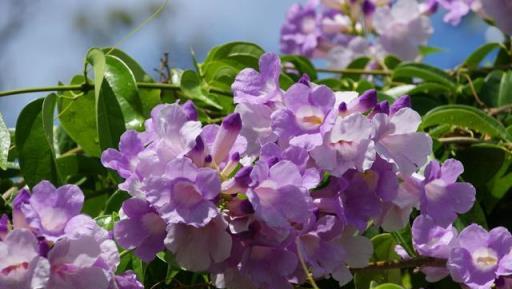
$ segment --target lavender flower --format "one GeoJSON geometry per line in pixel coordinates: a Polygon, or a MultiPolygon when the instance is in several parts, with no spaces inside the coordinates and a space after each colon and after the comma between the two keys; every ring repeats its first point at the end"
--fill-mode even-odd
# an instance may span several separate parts
{"type": "Polygon", "coordinates": [[[512,36],[512,21],[509,16],[512,11],[512,4],[510,1],[502,0],[482,0],[481,3],[484,14],[491,18],[495,21],[496,26],[500,29],[505,33],[512,36]]]}
{"type": "Polygon", "coordinates": [[[163,241],[166,235],[166,224],[162,218],[157,214],[156,210],[149,205],[146,201],[134,198],[123,202],[121,220],[114,226],[114,237],[120,245],[129,250],[135,249],[134,254],[141,258],[144,262],[150,262],[158,252],[164,249],[164,245],[163,241]]]}
{"type": "Polygon", "coordinates": [[[38,246],[36,238],[30,231],[23,229],[16,229],[8,234],[5,240],[0,242],[0,287],[7,289],[19,289],[46,288],[49,279],[50,271],[50,266],[47,260],[38,255],[38,246]]]}
{"type": "Polygon", "coordinates": [[[504,227],[497,227],[488,232],[478,225],[472,224],[463,230],[456,240],[456,244],[450,253],[447,265],[453,280],[464,284],[471,289],[484,289],[491,288],[498,277],[512,274],[509,257],[507,256],[512,248],[512,235],[504,227]]]}
{"type": "Polygon", "coordinates": [[[424,189],[421,195],[420,208],[422,214],[430,216],[436,223],[444,227],[452,223],[457,216],[457,213],[461,214],[466,212],[473,206],[475,199],[475,189],[470,183],[457,183],[457,178],[463,171],[463,167],[460,161],[449,159],[442,166],[436,161],[431,161],[425,170],[425,179],[422,184],[424,189]]]}
{"type": "Polygon", "coordinates": [[[30,227],[37,232],[38,235],[43,236],[48,240],[54,241],[65,235],[64,229],[69,221],[80,213],[84,200],[84,196],[81,190],[76,185],[65,185],[57,189],[52,184],[47,181],[43,181],[33,187],[33,192],[29,199],[29,203],[22,206],[22,211],[30,227]]]}
{"type": "Polygon", "coordinates": [[[131,271],[127,271],[120,275],[116,275],[114,278],[114,282],[112,282],[111,287],[108,288],[111,289],[144,289],[144,286],[136,279],[136,275],[131,271]]]}
{"type": "Polygon", "coordinates": [[[144,188],[148,201],[154,206],[165,221],[169,223],[185,223],[197,227],[201,227],[206,225],[220,213],[212,201],[214,200],[220,192],[221,185],[218,174],[214,170],[207,168],[197,168],[189,158],[183,158],[170,161],[163,176],[149,178],[145,183],[144,188]]]}
{"type": "Polygon", "coordinates": [[[319,44],[321,36],[321,28],[316,10],[316,0],[309,0],[305,6],[295,4],[289,9],[286,21],[281,28],[281,51],[288,54],[298,54],[312,57],[319,44]]]}

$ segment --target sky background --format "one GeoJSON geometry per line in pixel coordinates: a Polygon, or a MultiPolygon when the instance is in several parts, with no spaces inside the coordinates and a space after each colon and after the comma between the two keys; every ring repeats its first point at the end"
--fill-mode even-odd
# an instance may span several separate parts
{"type": "MultiPolygon", "coordinates": [[[[110,46],[116,43],[152,13],[164,1],[140,0],[29,0],[29,6],[17,16],[20,23],[16,28],[16,32],[5,39],[0,39],[0,91],[24,87],[56,85],[59,81],[68,82],[74,74],[80,73],[83,63],[83,58],[89,48],[110,46]]],[[[122,43],[119,47],[138,61],[149,73],[159,66],[159,60],[164,52],[169,52],[171,65],[186,68],[191,66],[190,48],[194,49],[199,59],[203,59],[209,49],[218,44],[237,40],[250,41],[258,44],[268,51],[279,52],[279,30],[288,9],[293,3],[306,1],[292,0],[171,0],[169,6],[159,17],[122,43]]],[[[442,22],[442,15],[438,14],[433,17],[434,35],[429,42],[430,46],[442,48],[442,52],[427,57],[426,62],[445,68],[450,68],[460,63],[472,51],[486,41],[487,26],[478,17],[466,17],[460,26],[453,27],[442,22]]],[[[34,94],[0,97],[0,111],[6,120],[8,126],[13,126],[20,111],[30,100],[45,94],[34,94]]],[[[0,28],[7,13],[14,13],[0,0],[0,28]]]]}

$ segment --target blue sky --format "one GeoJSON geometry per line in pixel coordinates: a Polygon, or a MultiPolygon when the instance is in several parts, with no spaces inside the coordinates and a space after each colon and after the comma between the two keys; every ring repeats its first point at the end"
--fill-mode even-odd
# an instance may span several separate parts
{"type": "MultiPolygon", "coordinates": [[[[166,51],[170,52],[171,63],[181,67],[191,66],[190,47],[195,50],[200,60],[213,45],[235,40],[243,40],[257,43],[268,51],[278,52],[279,28],[290,5],[298,0],[174,0],[157,21],[152,22],[119,46],[135,58],[150,72],[159,65],[159,57],[166,51]]],[[[80,72],[84,56],[88,48],[93,47],[109,46],[125,36],[126,31],[116,31],[107,44],[104,40],[93,39],[79,33],[74,25],[77,15],[85,12],[98,28],[107,24],[109,8],[122,7],[141,12],[135,21],[139,22],[151,14],[143,5],[151,2],[157,5],[163,1],[117,0],[62,1],[56,0],[44,0],[32,5],[24,18],[23,28],[9,42],[0,62],[4,84],[0,90],[24,87],[54,85],[60,81],[66,82],[75,74],[80,72]]],[[[455,28],[443,23],[440,14],[433,17],[435,32],[429,46],[443,48],[442,52],[428,57],[425,61],[445,68],[452,67],[460,62],[474,49],[485,42],[485,25],[476,17],[465,19],[461,26],[455,28]]],[[[6,119],[9,126],[13,126],[22,107],[32,99],[45,94],[32,94],[0,98],[0,111],[6,119]]]]}

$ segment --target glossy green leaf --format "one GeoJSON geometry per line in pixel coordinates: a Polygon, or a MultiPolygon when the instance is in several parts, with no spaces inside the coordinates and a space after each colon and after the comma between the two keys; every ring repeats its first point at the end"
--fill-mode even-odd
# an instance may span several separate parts
{"type": "Polygon", "coordinates": [[[207,105],[213,107],[220,110],[224,109],[220,104],[216,102],[209,97],[204,94],[201,88],[201,81],[197,73],[191,70],[188,70],[182,73],[181,80],[181,87],[184,94],[188,97],[194,100],[202,102],[207,105]]]}
{"type": "Polygon", "coordinates": [[[118,190],[112,194],[108,199],[105,205],[105,208],[104,213],[108,214],[119,211],[124,201],[130,198],[130,196],[127,192],[119,190],[118,190]]]}
{"type": "Polygon", "coordinates": [[[490,72],[485,78],[482,85],[478,93],[481,100],[487,105],[493,107],[498,106],[498,98],[500,93],[500,89],[501,83],[504,73],[503,71],[498,70],[490,72]]]}
{"type": "Polygon", "coordinates": [[[144,121],[142,103],[139,97],[136,81],[134,76],[127,65],[118,58],[114,56],[108,55],[106,58],[106,62],[104,74],[105,80],[108,84],[116,97],[121,109],[127,127],[133,129],[142,129],[144,121]]]}
{"type": "MultiPolygon", "coordinates": [[[[114,56],[118,58],[127,65],[129,69],[133,74],[137,82],[154,82],[151,76],[145,72],[141,65],[127,54],[121,50],[116,48],[106,48],[102,50],[109,55],[114,56]]],[[[161,103],[160,93],[160,89],[139,89],[138,93],[140,98],[140,101],[142,105],[142,111],[145,118],[148,118],[153,107],[161,103]]]]}
{"type": "Polygon", "coordinates": [[[256,67],[260,56],[264,53],[264,50],[259,46],[255,44],[247,42],[232,42],[217,46],[210,50],[204,62],[205,63],[217,60],[230,59],[236,60],[241,63],[251,62],[249,63],[251,67],[256,67]]]}
{"type": "Polygon", "coordinates": [[[502,124],[482,111],[473,107],[464,105],[445,105],[433,109],[424,116],[421,126],[424,129],[432,126],[444,124],[449,124],[468,128],[488,135],[508,141],[512,141],[512,137],[506,130],[502,124]]]}
{"type": "Polygon", "coordinates": [[[17,149],[19,156],[19,163],[24,178],[27,184],[31,187],[43,180],[48,180],[56,185],[60,185],[60,180],[53,148],[53,143],[48,143],[52,136],[47,135],[44,125],[48,126],[49,118],[53,119],[53,113],[50,117],[50,107],[54,97],[50,97],[43,115],[43,106],[44,98],[38,99],[30,103],[23,109],[18,118],[16,125],[16,131],[15,140],[17,149]]]}
{"type": "MultiPolygon", "coordinates": [[[[97,128],[95,101],[94,91],[76,93],[69,91],[61,94],[57,103],[59,119],[61,126],[72,139],[83,149],[85,153],[91,156],[99,157],[101,153],[97,128]]],[[[84,77],[80,75],[73,77],[71,84],[83,83],[84,77]]]]}
{"type": "Polygon", "coordinates": [[[503,74],[500,83],[498,98],[497,105],[500,106],[506,105],[512,103],[512,71],[510,71],[503,74]]]}
{"type": "MultiPolygon", "coordinates": [[[[361,57],[352,61],[346,68],[349,69],[365,69],[368,65],[369,64],[371,59],[368,57],[361,57]]],[[[341,78],[347,78],[352,79],[357,81],[357,80],[361,79],[362,75],[363,74],[353,73],[344,73],[341,78]]]]}
{"type": "Polygon", "coordinates": [[[314,66],[309,59],[303,56],[297,55],[285,55],[280,57],[283,65],[283,67],[287,67],[285,63],[289,63],[292,64],[295,69],[298,73],[297,77],[301,77],[303,74],[307,74],[311,79],[312,80],[314,80],[318,78],[317,72],[314,66]]]}
{"type": "Polygon", "coordinates": [[[452,77],[442,70],[425,64],[419,63],[406,63],[398,66],[393,72],[393,79],[405,77],[408,78],[417,78],[421,79],[426,82],[432,82],[442,84],[448,87],[450,91],[454,91],[456,87],[452,77]]]}
{"type": "Polygon", "coordinates": [[[3,117],[1,113],[0,114],[0,169],[5,170],[7,169],[8,156],[11,142],[10,135],[9,131],[3,119],[3,117]]]}
{"type": "Polygon", "coordinates": [[[87,61],[93,65],[94,72],[95,86],[96,121],[100,148],[104,150],[108,148],[117,147],[122,133],[126,130],[124,118],[122,110],[117,98],[113,90],[107,81],[103,81],[107,67],[106,58],[103,51],[98,49],[90,49],[87,55],[87,61]]]}
{"type": "Polygon", "coordinates": [[[473,52],[471,54],[464,62],[463,65],[470,69],[474,69],[478,67],[483,60],[494,51],[498,49],[503,48],[503,45],[499,43],[488,43],[478,48],[473,52]]]}
{"type": "MultiPolygon", "coordinates": [[[[378,284],[389,283],[400,283],[401,280],[400,269],[391,269],[393,270],[376,271],[360,272],[355,274],[354,281],[356,289],[369,289],[372,281],[378,284]]],[[[398,260],[401,258],[395,253],[394,248],[397,244],[391,234],[386,233],[380,234],[372,238],[374,250],[372,261],[391,261],[398,260]]]]}

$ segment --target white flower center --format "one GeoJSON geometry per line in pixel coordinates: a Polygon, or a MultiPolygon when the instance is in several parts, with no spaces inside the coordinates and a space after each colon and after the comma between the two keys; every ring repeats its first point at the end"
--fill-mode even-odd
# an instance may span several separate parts
{"type": "Polygon", "coordinates": [[[316,29],[316,21],[314,17],[308,17],[302,20],[302,29],[303,33],[308,34],[314,33],[314,32],[316,29]]]}
{"type": "Polygon", "coordinates": [[[477,268],[483,271],[487,271],[497,266],[498,261],[498,257],[496,252],[493,250],[489,248],[484,247],[476,250],[471,254],[473,263],[477,268]]]}
{"type": "Polygon", "coordinates": [[[306,130],[310,130],[318,128],[322,124],[324,120],[324,116],[323,112],[319,109],[315,107],[311,106],[304,106],[299,108],[296,114],[297,124],[298,122],[299,126],[306,130]]]}

